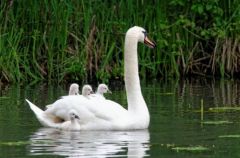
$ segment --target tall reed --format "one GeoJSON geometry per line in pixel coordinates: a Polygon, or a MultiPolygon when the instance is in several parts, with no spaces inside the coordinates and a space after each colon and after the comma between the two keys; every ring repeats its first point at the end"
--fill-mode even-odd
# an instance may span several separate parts
{"type": "Polygon", "coordinates": [[[9,82],[56,81],[60,82],[67,81],[79,81],[86,82],[90,80],[107,81],[110,79],[123,79],[123,52],[124,34],[129,27],[136,25],[143,26],[149,31],[149,35],[156,40],[158,47],[153,51],[139,45],[139,58],[140,76],[144,78],[153,78],[165,76],[170,77],[179,77],[187,75],[200,75],[204,76],[208,75],[226,77],[233,77],[239,74],[239,62],[240,46],[239,42],[240,14],[240,5],[237,0],[201,0],[191,1],[187,0],[155,1],[145,1],[139,0],[133,1],[122,0],[118,1],[82,0],[81,1],[53,0],[49,1],[3,0],[0,5],[0,82],[9,82]]]}

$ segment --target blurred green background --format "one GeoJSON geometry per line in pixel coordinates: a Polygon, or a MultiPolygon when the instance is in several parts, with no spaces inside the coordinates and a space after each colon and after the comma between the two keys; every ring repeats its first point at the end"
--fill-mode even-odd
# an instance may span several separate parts
{"type": "Polygon", "coordinates": [[[149,1],[145,0],[120,0],[118,1],[100,0],[2,0],[0,4],[0,79],[1,83],[14,83],[19,82],[23,83],[43,81],[47,82],[54,81],[59,82],[70,81],[81,81],[83,82],[91,80],[107,82],[112,79],[123,80],[123,53],[124,35],[128,28],[136,25],[144,27],[148,32],[150,37],[156,41],[157,45],[157,49],[151,50],[140,45],[138,49],[139,57],[140,77],[145,79],[162,78],[176,78],[190,76],[203,76],[232,78],[239,76],[240,66],[240,46],[239,42],[240,22],[240,0],[153,0],[149,1]]]}

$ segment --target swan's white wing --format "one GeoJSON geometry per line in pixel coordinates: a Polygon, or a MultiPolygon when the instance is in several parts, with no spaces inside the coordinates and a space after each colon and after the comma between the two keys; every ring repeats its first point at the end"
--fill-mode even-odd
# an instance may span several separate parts
{"type": "Polygon", "coordinates": [[[100,118],[109,121],[110,119],[110,121],[120,118],[118,117],[122,117],[127,114],[127,110],[125,109],[119,104],[110,100],[100,99],[98,100],[92,100],[90,101],[94,103],[87,107],[86,107],[88,110],[94,114],[96,118],[100,118]]]}
{"type": "Polygon", "coordinates": [[[84,104],[88,104],[87,100],[85,97],[81,96],[77,96],[71,95],[73,96],[65,96],[58,100],[53,103],[51,107],[46,110],[45,113],[48,114],[56,116],[61,118],[65,120],[70,120],[69,116],[68,114],[70,110],[75,109],[78,113],[79,116],[83,115],[86,118],[90,118],[94,116],[87,110],[87,109],[82,106],[79,105],[84,104]]]}
{"type": "Polygon", "coordinates": [[[77,111],[79,116],[82,123],[86,123],[90,121],[93,122],[97,120],[113,121],[114,120],[127,114],[127,110],[117,103],[110,100],[94,99],[88,99],[84,97],[80,96],[67,96],[63,98],[58,100],[54,103],[53,103],[51,107],[45,111],[45,113],[57,116],[65,120],[69,120],[69,118],[68,114],[69,110],[74,109],[77,111]]]}
{"type": "Polygon", "coordinates": [[[50,115],[46,115],[42,110],[32,103],[27,99],[26,100],[28,103],[30,107],[35,114],[40,123],[46,127],[50,127],[59,128],[60,126],[60,125],[53,122],[53,119],[49,119],[54,117],[50,115]]]}

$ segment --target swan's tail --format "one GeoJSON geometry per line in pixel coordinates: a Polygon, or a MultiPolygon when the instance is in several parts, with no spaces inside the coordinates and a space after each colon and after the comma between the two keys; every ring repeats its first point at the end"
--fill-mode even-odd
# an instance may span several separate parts
{"type": "Polygon", "coordinates": [[[56,127],[54,128],[58,127],[58,125],[54,123],[53,117],[52,119],[50,116],[49,116],[42,110],[32,103],[27,99],[26,100],[29,105],[31,109],[34,113],[36,116],[38,120],[43,126],[50,127],[56,127]]]}

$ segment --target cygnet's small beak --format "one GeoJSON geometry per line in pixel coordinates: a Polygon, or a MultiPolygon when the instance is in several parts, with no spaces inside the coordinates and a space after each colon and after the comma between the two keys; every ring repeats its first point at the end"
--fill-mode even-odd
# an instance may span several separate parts
{"type": "Polygon", "coordinates": [[[75,119],[79,119],[80,120],[79,116],[77,115],[75,115],[75,119]]]}
{"type": "Polygon", "coordinates": [[[108,89],[107,91],[108,93],[112,94],[111,90],[108,89]]]}
{"type": "Polygon", "coordinates": [[[156,47],[156,43],[148,38],[146,35],[144,39],[144,45],[145,43],[148,47],[152,48],[155,48],[156,47]]]}

